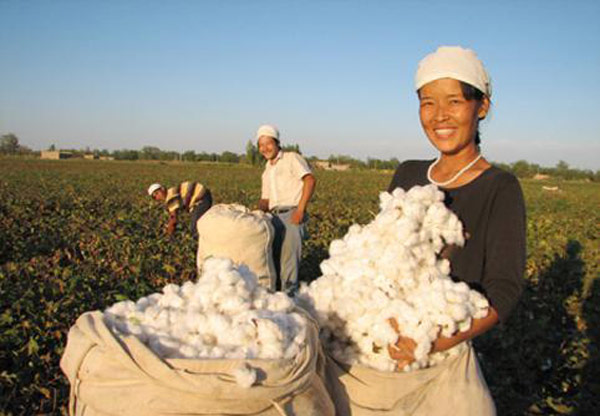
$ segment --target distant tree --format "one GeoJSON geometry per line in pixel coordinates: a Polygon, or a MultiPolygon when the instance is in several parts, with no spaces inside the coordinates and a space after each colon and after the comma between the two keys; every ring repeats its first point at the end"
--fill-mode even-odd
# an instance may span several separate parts
{"type": "Polygon", "coordinates": [[[238,155],[232,152],[226,151],[225,151],[219,156],[218,160],[219,162],[234,163],[238,163],[240,159],[238,155]]]}
{"type": "Polygon", "coordinates": [[[144,146],[141,151],[141,156],[140,154],[141,159],[148,160],[159,160],[161,156],[162,151],[158,147],[152,146],[144,146]]]}
{"type": "Polygon", "coordinates": [[[180,160],[181,156],[179,152],[173,151],[161,151],[159,154],[159,159],[162,160],[172,160],[170,161],[176,160],[180,160]]]}
{"type": "Polygon", "coordinates": [[[1,136],[0,141],[0,153],[9,154],[14,154],[18,153],[20,148],[19,143],[17,136],[12,133],[8,133],[1,136]]]}
{"type": "Polygon", "coordinates": [[[501,169],[513,173],[511,165],[507,164],[508,163],[496,162],[492,162],[491,164],[496,167],[501,169]]]}
{"type": "Polygon", "coordinates": [[[359,169],[368,167],[366,163],[358,159],[352,158],[351,156],[343,155],[329,155],[328,161],[333,164],[348,164],[353,168],[357,168],[359,169]]]}
{"type": "Polygon", "coordinates": [[[50,151],[56,151],[56,149],[55,144],[51,144],[48,149],[50,151]]]}
{"type": "Polygon", "coordinates": [[[569,164],[566,162],[562,160],[561,160],[557,163],[556,168],[557,170],[561,171],[565,171],[569,169],[569,164]]]}
{"type": "Polygon", "coordinates": [[[140,155],[138,151],[136,150],[122,149],[124,150],[117,150],[113,152],[112,156],[117,160],[138,160],[140,155]]]}
{"type": "Polygon", "coordinates": [[[196,161],[196,155],[194,151],[192,150],[188,150],[181,155],[181,160],[186,161],[196,161]]]}
{"type": "Polygon", "coordinates": [[[527,178],[531,177],[536,173],[528,162],[524,160],[519,160],[511,165],[511,169],[513,173],[517,176],[521,178],[527,178]]]}
{"type": "Polygon", "coordinates": [[[556,168],[556,171],[557,175],[564,179],[571,179],[572,174],[571,174],[568,163],[562,160],[560,160],[557,164],[555,170],[556,168]]]}
{"type": "Polygon", "coordinates": [[[302,153],[298,144],[289,144],[291,145],[286,145],[282,146],[282,150],[287,151],[295,152],[299,154],[303,154],[302,153]]]}
{"type": "Polygon", "coordinates": [[[256,145],[254,144],[252,140],[248,140],[246,147],[246,153],[245,158],[246,162],[252,165],[256,165],[260,163],[261,159],[261,156],[256,145]]]}

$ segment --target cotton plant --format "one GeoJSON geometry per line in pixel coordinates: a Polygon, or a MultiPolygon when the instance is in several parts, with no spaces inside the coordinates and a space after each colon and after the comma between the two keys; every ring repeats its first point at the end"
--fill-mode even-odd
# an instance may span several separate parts
{"type": "Polygon", "coordinates": [[[415,361],[399,370],[408,371],[435,365],[465,349],[464,343],[441,353],[431,353],[433,342],[440,335],[447,337],[470,328],[473,319],[486,317],[489,305],[486,298],[463,282],[454,282],[450,276],[450,262],[439,255],[446,245],[464,246],[463,228],[460,220],[443,204],[444,194],[433,185],[414,187],[407,191],[398,188],[391,193],[380,193],[380,210],[373,221],[363,226],[354,223],[343,238],[330,242],[329,257],[320,264],[322,276],[300,289],[297,301],[313,313],[321,326],[321,338],[327,350],[339,361],[350,364],[360,364],[384,371],[397,371],[397,362],[389,356],[387,346],[396,342],[400,334],[415,341],[415,361]],[[397,322],[397,329],[391,322],[392,317],[397,322]]]}
{"type": "MultiPolygon", "coordinates": [[[[182,285],[168,284],[160,292],[143,297],[135,302],[128,300],[116,303],[105,310],[103,316],[108,327],[118,334],[134,335],[162,358],[211,359],[291,359],[297,356],[305,346],[308,323],[306,317],[296,312],[294,302],[284,292],[271,293],[258,284],[256,276],[245,266],[236,266],[231,260],[222,258],[209,258],[204,262],[198,282],[187,282],[182,285]]],[[[256,382],[256,371],[245,362],[232,373],[240,386],[249,387],[256,382]]]]}

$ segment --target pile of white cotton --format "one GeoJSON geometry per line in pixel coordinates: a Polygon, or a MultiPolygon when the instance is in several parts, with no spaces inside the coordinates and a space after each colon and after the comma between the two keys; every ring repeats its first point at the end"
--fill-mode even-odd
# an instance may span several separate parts
{"type": "MultiPolygon", "coordinates": [[[[134,335],[160,356],[164,358],[213,359],[221,358],[234,359],[287,359],[295,357],[306,344],[307,318],[294,311],[294,302],[284,293],[270,293],[258,284],[255,275],[245,266],[236,267],[230,259],[210,258],[204,262],[201,275],[196,283],[186,282],[181,286],[170,284],[165,286],[162,293],[156,293],[133,302],[128,300],[114,304],[103,312],[106,325],[117,333],[134,335]]],[[[255,381],[256,373],[245,365],[234,373],[239,384],[249,388],[255,381]]]]}
{"type": "Polygon", "coordinates": [[[464,283],[456,283],[449,277],[450,263],[438,256],[445,245],[464,245],[462,225],[456,216],[443,205],[444,194],[433,185],[423,186],[415,186],[407,192],[399,188],[390,193],[380,193],[380,212],[372,222],[364,226],[352,225],[344,237],[331,243],[329,250],[330,258],[321,263],[322,276],[301,289],[298,300],[314,313],[321,326],[321,338],[327,350],[339,361],[351,364],[360,364],[385,371],[396,371],[397,363],[388,355],[387,344],[394,344],[398,337],[388,320],[393,317],[397,322],[400,334],[413,339],[417,345],[414,353],[416,361],[401,370],[408,371],[433,365],[457,353],[464,344],[444,352],[430,354],[432,344],[439,334],[447,337],[470,328],[472,319],[485,317],[488,312],[488,300],[464,283]]]}

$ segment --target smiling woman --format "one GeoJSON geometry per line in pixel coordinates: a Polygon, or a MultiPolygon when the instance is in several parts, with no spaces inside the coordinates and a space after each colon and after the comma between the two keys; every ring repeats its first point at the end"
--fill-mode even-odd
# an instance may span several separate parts
{"type": "MultiPolygon", "coordinates": [[[[454,280],[463,281],[486,297],[491,305],[487,316],[473,321],[469,330],[448,336],[439,335],[433,345],[432,352],[444,351],[462,343],[467,343],[473,361],[470,366],[472,373],[454,373],[448,389],[452,397],[469,396],[460,398],[475,406],[457,414],[494,415],[496,410],[470,345],[470,340],[484,333],[501,321],[505,322],[521,295],[525,261],[525,209],[520,184],[514,176],[493,166],[482,156],[478,131],[479,121],[485,118],[490,108],[491,86],[487,72],[473,51],[457,47],[440,47],[437,51],[423,59],[419,65],[415,79],[415,87],[420,101],[419,114],[422,127],[430,142],[440,153],[435,161],[406,161],[398,167],[389,188],[390,193],[397,187],[407,190],[416,185],[436,184],[444,192],[446,205],[457,214],[464,226],[466,242],[464,248],[450,247],[444,252],[451,265],[451,274],[454,280]],[[469,380],[478,380],[480,388],[466,393],[469,380]]],[[[411,363],[414,359],[414,340],[400,334],[396,344],[389,352],[392,357],[402,363],[411,363]]]]}

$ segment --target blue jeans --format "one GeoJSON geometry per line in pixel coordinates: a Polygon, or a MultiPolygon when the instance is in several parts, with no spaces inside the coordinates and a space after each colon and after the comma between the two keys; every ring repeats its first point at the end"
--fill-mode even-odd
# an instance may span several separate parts
{"type": "Polygon", "coordinates": [[[273,217],[272,221],[275,231],[275,236],[273,244],[273,255],[278,277],[277,282],[271,282],[271,289],[284,291],[289,294],[295,293],[298,288],[298,274],[301,257],[302,241],[307,236],[306,227],[306,222],[308,218],[307,214],[300,225],[294,224],[290,221],[293,210],[282,213],[273,213],[273,217]]]}

